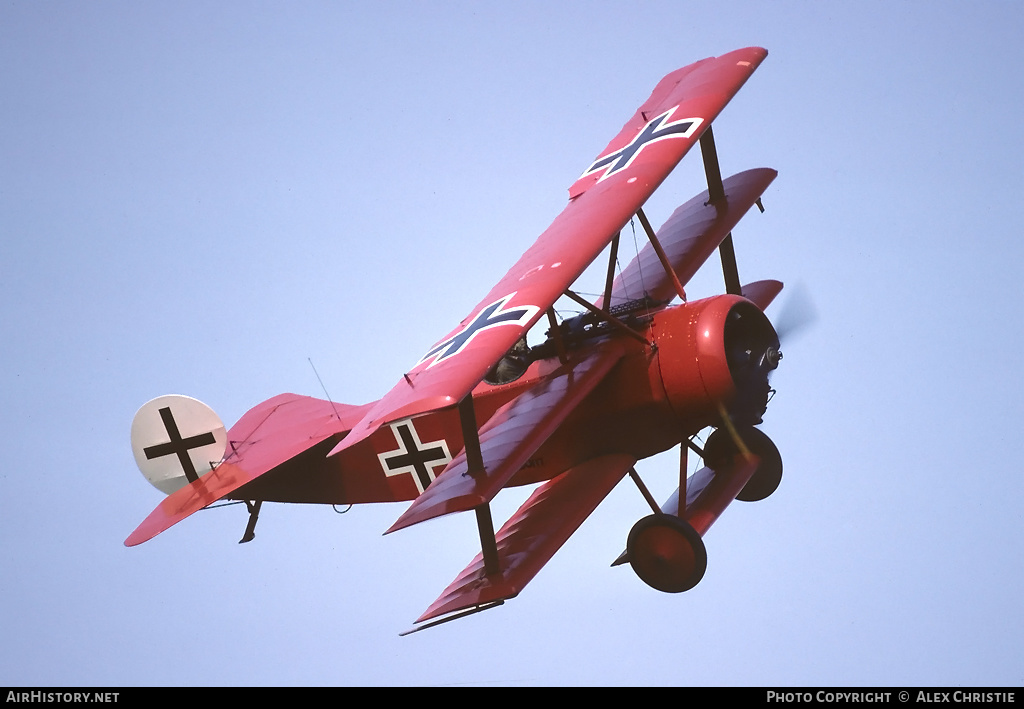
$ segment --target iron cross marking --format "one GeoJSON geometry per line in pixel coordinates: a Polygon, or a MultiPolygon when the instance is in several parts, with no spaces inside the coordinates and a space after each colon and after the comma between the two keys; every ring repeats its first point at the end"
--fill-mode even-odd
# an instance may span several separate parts
{"type": "Polygon", "coordinates": [[[538,306],[529,305],[504,309],[503,308],[516,293],[512,293],[483,308],[462,331],[450,338],[436,345],[422,357],[418,364],[433,358],[433,362],[427,368],[431,367],[461,352],[478,333],[486,329],[502,325],[525,325],[539,310],[538,306]]]}
{"type": "Polygon", "coordinates": [[[679,106],[675,106],[649,121],[642,131],[627,145],[621,149],[598,159],[583,173],[583,177],[602,170],[606,170],[599,180],[603,180],[629,166],[636,157],[647,145],[667,138],[690,137],[703,122],[703,118],[695,117],[682,119],[669,123],[665,123],[679,106]]]}
{"type": "Polygon", "coordinates": [[[400,449],[377,455],[387,476],[410,474],[419,492],[422,493],[434,479],[434,468],[441,465],[447,465],[452,459],[445,440],[422,443],[411,421],[405,421],[390,425],[400,449]]]}
{"type": "Polygon", "coordinates": [[[158,410],[167,433],[170,438],[170,442],[152,446],[142,449],[148,461],[149,460],[173,454],[177,456],[189,483],[195,482],[199,477],[189,454],[189,450],[217,442],[212,431],[186,438],[182,438],[169,406],[158,410]]]}

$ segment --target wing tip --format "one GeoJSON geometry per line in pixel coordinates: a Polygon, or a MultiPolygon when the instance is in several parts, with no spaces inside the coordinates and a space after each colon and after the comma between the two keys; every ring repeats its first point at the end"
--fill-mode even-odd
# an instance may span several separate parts
{"type": "MultiPolygon", "coordinates": [[[[484,577],[478,582],[482,585],[476,589],[474,593],[466,594],[443,595],[422,614],[414,623],[419,624],[427,621],[442,622],[453,620],[466,614],[466,610],[477,608],[484,609],[496,606],[514,598],[521,592],[522,588],[518,588],[502,580],[493,584],[488,577],[484,577]]],[[[429,626],[421,626],[422,629],[429,626]]]]}
{"type": "Polygon", "coordinates": [[[723,58],[735,55],[748,55],[754,57],[759,62],[766,58],[769,53],[767,49],[759,46],[755,45],[735,50],[724,55],[723,58]]]}
{"type": "Polygon", "coordinates": [[[137,546],[151,539],[161,532],[166,530],[169,526],[154,531],[148,528],[147,522],[151,520],[148,519],[141,524],[123,541],[124,546],[129,548],[137,546]]]}
{"type": "Polygon", "coordinates": [[[384,534],[385,535],[434,519],[451,514],[468,511],[490,501],[482,495],[473,493],[461,495],[446,499],[439,499],[433,504],[417,505],[415,501],[392,525],[384,534]]]}

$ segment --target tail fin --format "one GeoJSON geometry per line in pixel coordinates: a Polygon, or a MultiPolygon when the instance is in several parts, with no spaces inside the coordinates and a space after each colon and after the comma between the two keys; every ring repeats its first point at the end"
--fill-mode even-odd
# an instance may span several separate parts
{"type": "Polygon", "coordinates": [[[131,430],[131,444],[137,465],[147,480],[163,493],[169,495],[211,471],[223,458],[227,444],[227,433],[224,425],[211,408],[194,398],[178,395],[167,395],[149,401],[140,408],[133,419],[131,430]]]}

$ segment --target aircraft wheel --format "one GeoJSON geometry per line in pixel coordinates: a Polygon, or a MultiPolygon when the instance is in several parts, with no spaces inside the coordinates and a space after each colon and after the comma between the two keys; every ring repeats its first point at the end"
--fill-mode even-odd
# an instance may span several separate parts
{"type": "MultiPolygon", "coordinates": [[[[761,462],[753,476],[736,497],[737,501],[756,502],[767,498],[780,486],[783,472],[781,454],[768,436],[755,427],[740,427],[737,432],[750,451],[761,458],[761,462]]],[[[704,463],[713,469],[732,459],[738,451],[737,445],[726,429],[716,429],[709,437],[704,447],[704,463]]]]}
{"type": "Polygon", "coordinates": [[[681,593],[697,585],[706,571],[707,561],[706,549],[700,536],[689,523],[673,515],[653,514],[639,520],[630,531],[627,541],[627,551],[631,567],[645,583],[655,589],[668,593],[681,593]]]}

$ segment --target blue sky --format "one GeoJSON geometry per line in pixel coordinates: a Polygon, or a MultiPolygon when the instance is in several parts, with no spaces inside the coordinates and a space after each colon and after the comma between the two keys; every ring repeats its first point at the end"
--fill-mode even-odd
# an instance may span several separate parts
{"type": "MultiPolygon", "coordinates": [[[[0,345],[5,463],[0,470],[0,685],[380,684],[1017,685],[1023,683],[1021,474],[1015,454],[1024,420],[1020,315],[1022,154],[1019,124],[1024,78],[1018,55],[1024,11],[1013,2],[947,3],[63,3],[1,2],[0,7],[0,345]],[[624,568],[608,569],[646,504],[624,481],[518,598],[495,610],[405,638],[398,637],[479,550],[473,519],[460,515],[382,537],[404,506],[361,506],[340,517],[327,507],[267,505],[252,544],[238,546],[246,515],[239,507],[199,514],[145,545],[127,550],[121,542],[161,499],[135,469],[127,434],[136,408],[156,395],[185,392],[210,404],[229,425],[254,404],[283,391],[320,395],[311,358],[335,400],[371,402],[475,304],[561,210],[568,187],[669,70],[751,44],[770,50],[765,62],[715,124],[723,173],[764,166],[780,170],[759,214],[750,214],[734,233],[742,279],[781,279],[811,293],[819,319],[787,347],[764,426],[782,451],[787,472],[778,493],[763,503],[733,505],[707,535],[708,571],[700,586],[683,595],[659,595],[624,568]]],[[[704,186],[699,157],[689,156],[644,208],[656,225],[704,186]]],[[[658,498],[672,492],[677,457],[671,452],[637,466],[658,498]]],[[[690,282],[694,297],[722,292],[721,275],[712,263],[690,282]]],[[[529,491],[499,495],[494,517],[507,518],[529,491]]]]}

